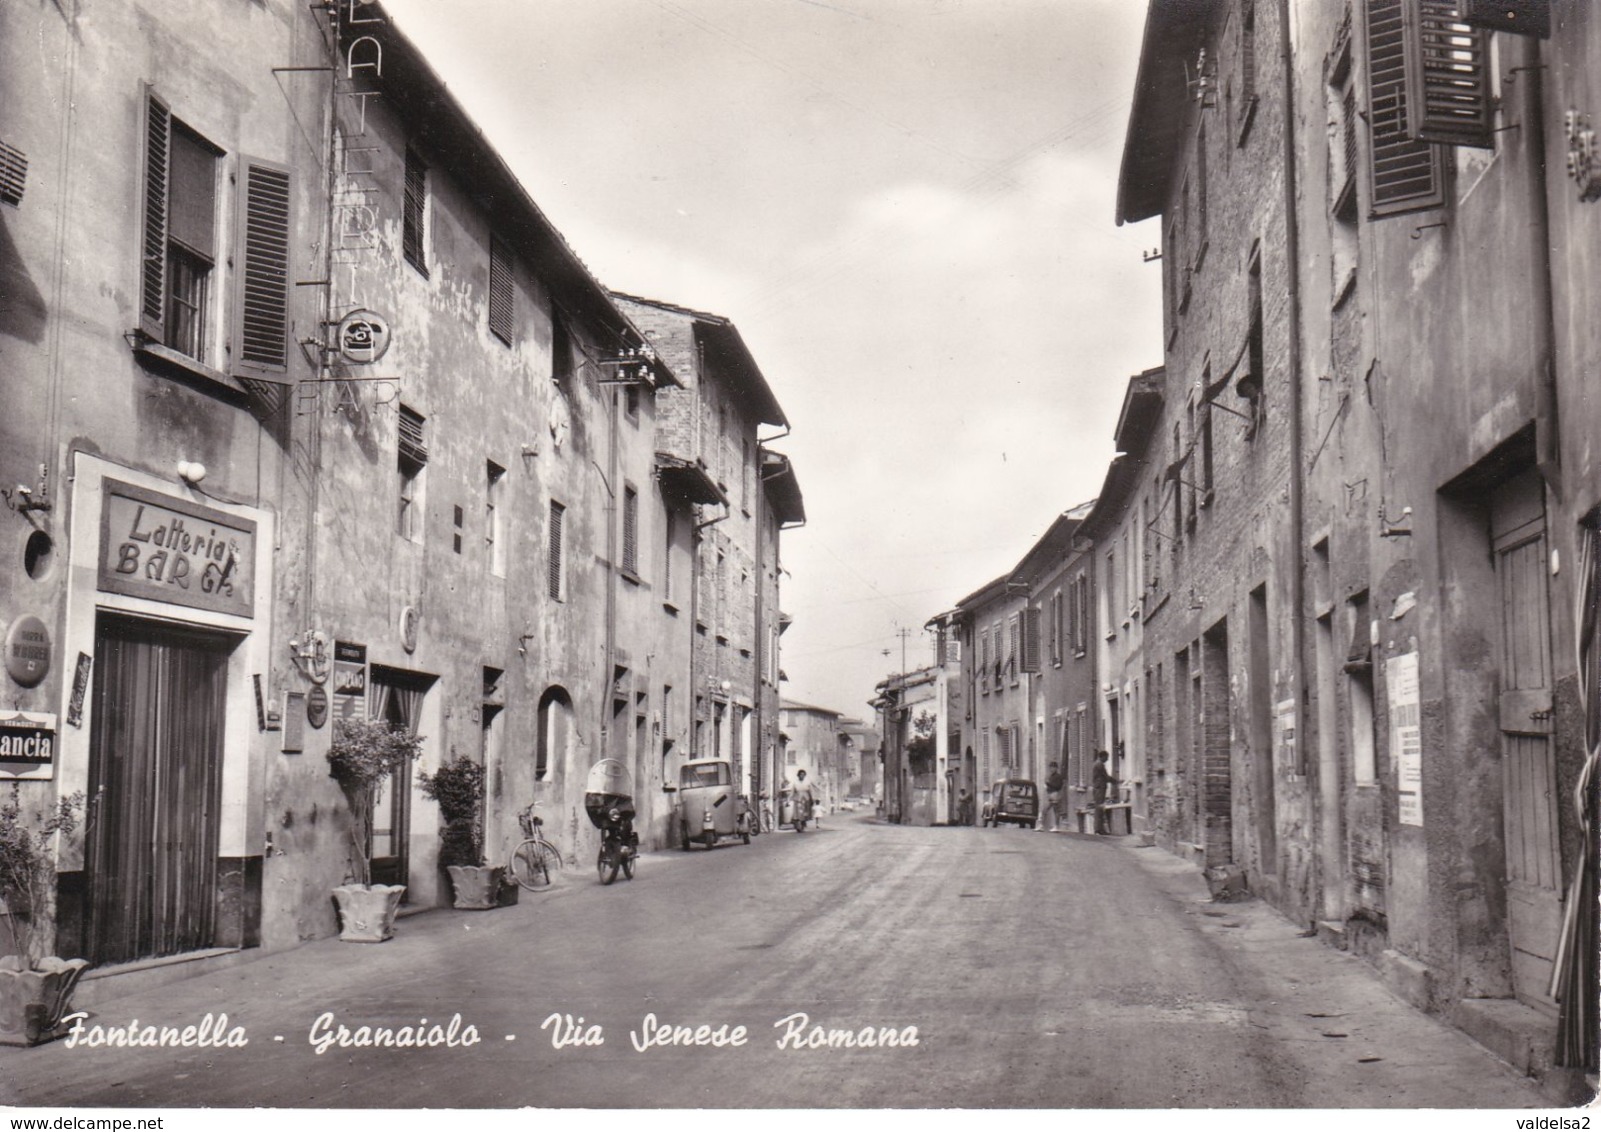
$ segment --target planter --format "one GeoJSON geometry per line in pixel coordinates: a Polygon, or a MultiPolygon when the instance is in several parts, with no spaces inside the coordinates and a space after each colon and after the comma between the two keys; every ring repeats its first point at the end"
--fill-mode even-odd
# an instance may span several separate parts
{"type": "Polygon", "coordinates": [[[81,974],[91,965],[84,959],[65,960],[55,957],[40,958],[31,968],[24,968],[22,960],[14,955],[0,959],[0,1045],[31,1046],[63,1036],[67,1031],[61,1020],[70,1010],[71,998],[81,974]]]}
{"type": "Polygon", "coordinates": [[[340,939],[353,942],[382,942],[391,938],[400,901],[405,891],[404,885],[375,885],[345,884],[332,890],[339,911],[341,926],[340,939]]]}
{"type": "Polygon", "coordinates": [[[486,910],[497,906],[505,866],[469,866],[451,865],[446,868],[451,878],[455,908],[467,910],[486,910]]]}

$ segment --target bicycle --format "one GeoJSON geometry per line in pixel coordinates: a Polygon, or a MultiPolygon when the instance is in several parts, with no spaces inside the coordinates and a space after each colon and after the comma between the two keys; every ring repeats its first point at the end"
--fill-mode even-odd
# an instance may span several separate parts
{"type": "Polygon", "coordinates": [[[518,813],[518,820],[524,837],[513,849],[507,867],[510,874],[521,887],[533,891],[549,886],[551,868],[561,869],[563,863],[562,856],[556,846],[543,835],[543,820],[532,812],[540,803],[534,802],[518,813]]]}

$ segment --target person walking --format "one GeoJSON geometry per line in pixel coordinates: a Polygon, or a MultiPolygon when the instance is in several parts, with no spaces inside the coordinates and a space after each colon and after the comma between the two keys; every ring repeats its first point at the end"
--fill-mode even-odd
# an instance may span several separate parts
{"type": "Polygon", "coordinates": [[[1100,749],[1096,754],[1092,778],[1092,802],[1095,814],[1095,833],[1100,834],[1110,834],[1110,819],[1107,810],[1107,800],[1110,789],[1118,785],[1120,781],[1108,768],[1109,752],[1100,749]]]}
{"type": "MultiPolygon", "coordinates": [[[[1058,763],[1052,762],[1046,782],[1046,800],[1045,809],[1050,815],[1050,831],[1060,831],[1060,802],[1064,781],[1058,763]]],[[[1046,831],[1045,812],[1041,812],[1037,830],[1046,831]]]]}
{"type": "Polygon", "coordinates": [[[964,786],[959,791],[957,802],[957,824],[964,826],[972,826],[974,818],[973,798],[964,786]]]}

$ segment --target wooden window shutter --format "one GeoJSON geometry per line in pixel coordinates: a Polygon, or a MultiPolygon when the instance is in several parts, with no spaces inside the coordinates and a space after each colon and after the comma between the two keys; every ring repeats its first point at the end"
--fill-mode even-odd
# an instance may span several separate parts
{"type": "Polygon", "coordinates": [[[427,263],[425,251],[425,237],[427,186],[427,166],[414,150],[408,149],[405,155],[402,224],[402,250],[405,259],[423,274],[427,275],[427,263]]]}
{"type": "Polygon", "coordinates": [[[1366,17],[1370,147],[1370,196],[1372,216],[1378,217],[1440,206],[1443,202],[1443,170],[1438,149],[1426,143],[1413,140],[1408,134],[1408,97],[1406,35],[1404,29],[1407,0],[1367,0],[1366,17]]]}
{"type": "Polygon", "coordinates": [[[21,150],[0,141],[0,201],[15,206],[21,203],[25,190],[28,161],[26,156],[21,150]]]}
{"type": "Polygon", "coordinates": [[[1022,670],[1031,673],[1041,672],[1040,655],[1040,611],[1038,607],[1030,606],[1023,611],[1022,628],[1022,670]]]}
{"type": "Polygon", "coordinates": [[[414,470],[419,469],[427,463],[428,457],[424,431],[424,416],[402,404],[399,410],[399,458],[402,464],[411,464],[414,470]]]}
{"type": "Polygon", "coordinates": [[[152,339],[163,342],[166,292],[168,182],[171,120],[169,107],[153,93],[146,92],[144,218],[142,249],[140,329],[152,339]]]}
{"type": "Polygon", "coordinates": [[[236,358],[242,365],[278,371],[287,370],[288,358],[290,271],[290,175],[287,167],[246,158],[243,162],[239,243],[241,260],[236,307],[236,358]]]}
{"type": "Polygon", "coordinates": [[[637,573],[638,495],[634,488],[625,486],[623,502],[622,563],[623,570],[632,573],[637,573]]]}
{"type": "Polygon", "coordinates": [[[1458,0],[1405,0],[1406,71],[1408,83],[1406,103],[1408,135],[1417,140],[1443,144],[1490,148],[1494,142],[1489,77],[1489,42],[1485,32],[1458,19],[1458,0]]]}
{"type": "Polygon", "coordinates": [[[552,500],[550,504],[548,535],[547,582],[549,596],[553,599],[560,600],[562,596],[562,572],[564,506],[552,500]]]}
{"type": "Polygon", "coordinates": [[[508,345],[512,344],[514,335],[514,312],[513,261],[508,247],[502,240],[492,237],[490,247],[488,322],[490,330],[502,341],[508,345]]]}

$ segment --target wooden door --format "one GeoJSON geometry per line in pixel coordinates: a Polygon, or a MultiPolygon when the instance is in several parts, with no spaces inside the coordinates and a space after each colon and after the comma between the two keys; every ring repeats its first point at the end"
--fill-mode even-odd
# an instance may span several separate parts
{"type": "Polygon", "coordinates": [[[86,868],[90,893],[87,957],[97,965],[174,954],[214,945],[217,859],[227,659],[234,642],[229,638],[182,632],[131,619],[102,617],[97,629],[89,795],[96,800],[86,843],[86,868]]]}
{"type": "Polygon", "coordinates": [[[1561,921],[1552,720],[1549,564],[1542,485],[1532,471],[1498,488],[1491,497],[1491,529],[1500,601],[1501,638],[1501,683],[1499,710],[1503,760],[1503,807],[1508,918],[1515,994],[1523,1002],[1555,1012],[1555,1005],[1547,993],[1561,921]]]}

